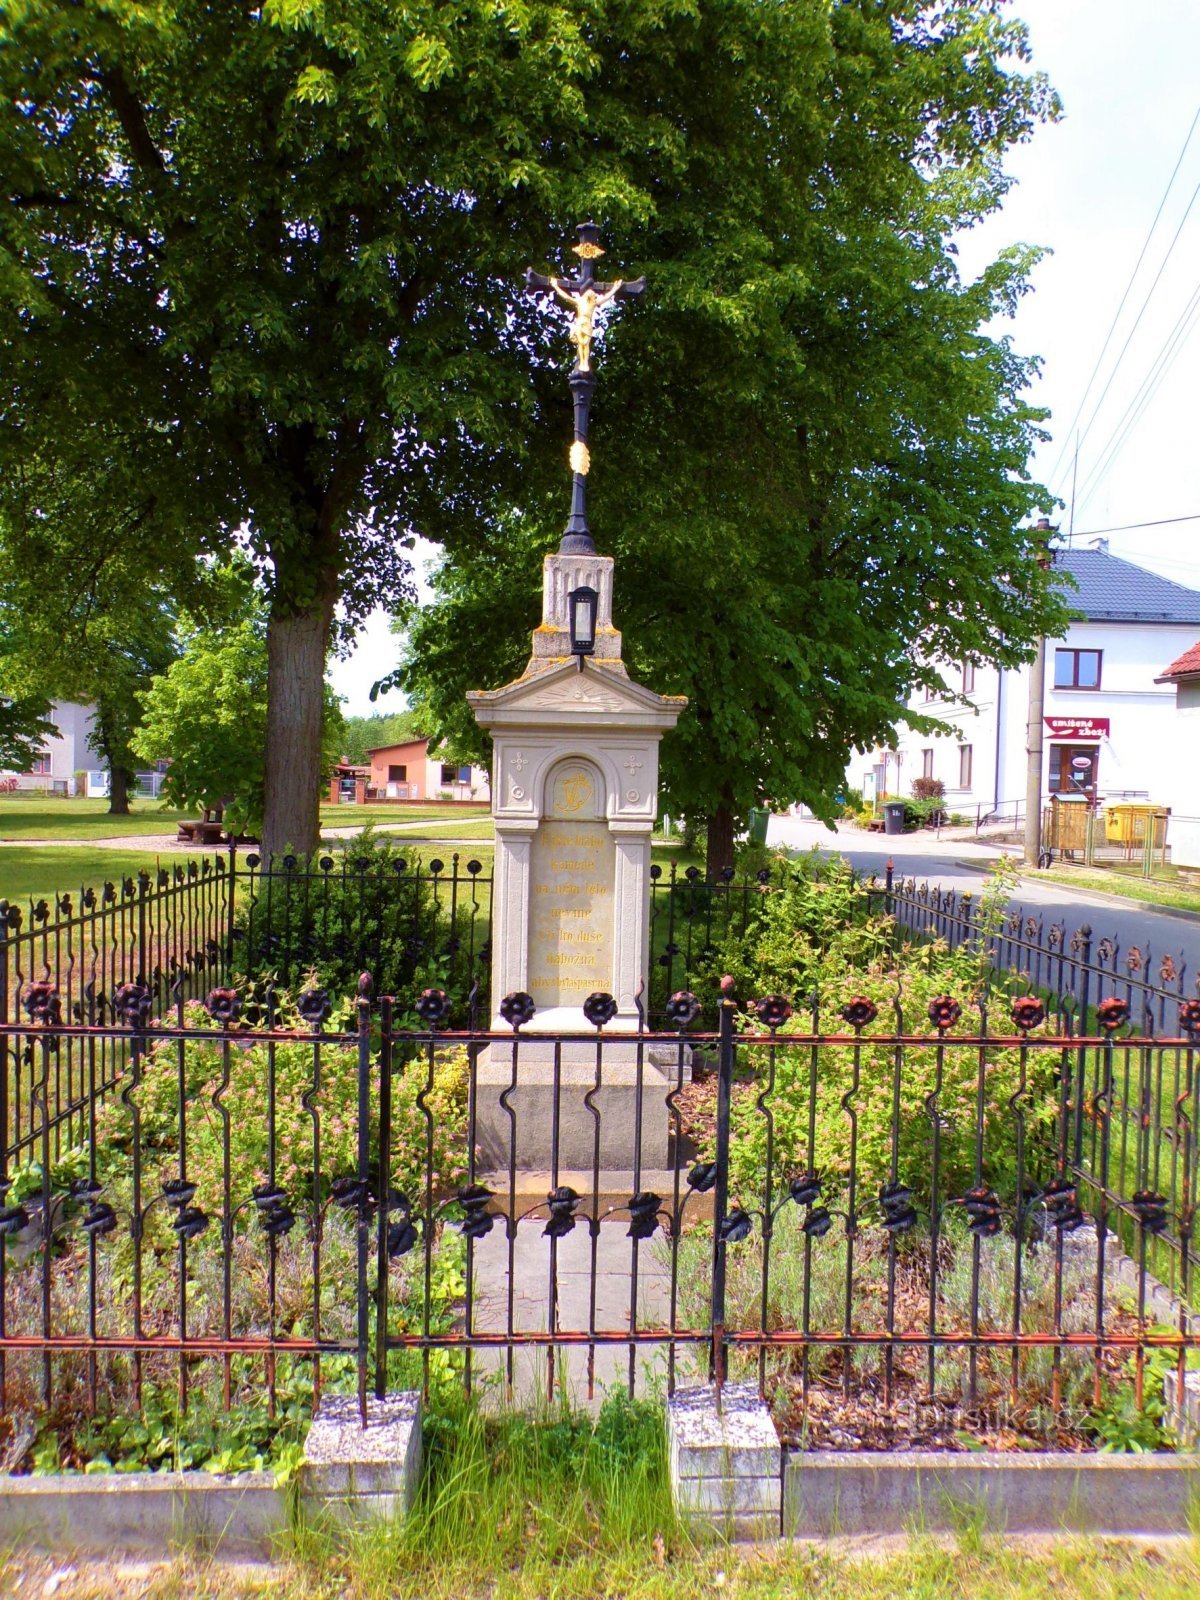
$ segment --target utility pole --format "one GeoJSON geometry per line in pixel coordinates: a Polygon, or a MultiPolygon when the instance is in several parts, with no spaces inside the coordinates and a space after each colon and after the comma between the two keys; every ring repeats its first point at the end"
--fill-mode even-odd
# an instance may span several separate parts
{"type": "MultiPolygon", "coordinates": [[[[1026,744],[1027,760],[1026,785],[1026,811],[1024,833],[1024,859],[1027,864],[1037,867],[1041,852],[1041,807],[1043,768],[1046,638],[1039,636],[1030,675],[1026,744]]],[[[1049,537],[1057,530],[1044,515],[1034,526],[1043,546],[1037,560],[1044,569],[1050,565],[1049,537]]]]}

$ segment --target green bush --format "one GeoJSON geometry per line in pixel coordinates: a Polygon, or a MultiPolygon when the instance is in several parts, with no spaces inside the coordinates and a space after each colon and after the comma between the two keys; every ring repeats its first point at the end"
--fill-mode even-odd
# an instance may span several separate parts
{"type": "MultiPolygon", "coordinates": [[[[197,1204],[214,1213],[222,1203],[228,1137],[228,1167],[235,1206],[246,1200],[252,1188],[273,1176],[296,1208],[325,1202],[332,1178],[356,1171],[358,1118],[357,1045],[344,1039],[322,1041],[319,1056],[312,1037],[243,1046],[199,1038],[153,1041],[143,1061],[139,1084],[105,1103],[96,1116],[96,1158],[102,1183],[127,1177],[137,1120],[144,1181],[153,1183],[185,1173],[197,1186],[197,1204]],[[319,1131],[319,1160],[314,1164],[314,1130],[319,1131]],[[271,1130],[274,1134],[274,1173],[270,1168],[271,1130]]],[[[423,1056],[400,1067],[392,1078],[391,1182],[417,1201],[424,1194],[427,1153],[436,1195],[451,1192],[466,1174],[468,1068],[464,1049],[440,1052],[431,1069],[423,1056]],[[422,1091],[428,1119],[417,1100],[422,1091]]],[[[371,1063],[371,1148],[378,1149],[380,1070],[371,1063]]],[[[207,1021],[207,1013],[195,1006],[188,1020],[207,1021]]]]}
{"type": "Polygon", "coordinates": [[[352,994],[364,969],[371,975],[375,994],[396,995],[400,1008],[397,1018],[418,1025],[408,1008],[423,987],[445,988],[456,1004],[455,1021],[464,1023],[472,979],[479,980],[478,1013],[486,1016],[488,969],[478,954],[488,937],[488,886],[460,878],[453,917],[448,884],[434,891],[425,866],[418,873],[413,853],[366,828],[342,853],[325,852],[289,872],[281,860],[259,877],[253,897],[242,897],[235,942],[235,973],[246,979],[273,978],[287,988],[298,983],[305,972],[333,993],[352,994]]]}
{"type": "MultiPolygon", "coordinates": [[[[975,1182],[977,1105],[982,1101],[983,1180],[1011,1196],[1016,1180],[1013,1098],[1021,1082],[1019,1051],[988,1049],[982,1061],[976,1046],[956,1046],[952,1029],[944,1045],[906,1045],[898,1075],[895,1047],[871,1044],[871,1033],[895,1029],[902,1017],[906,1031],[932,1033],[927,1007],[933,999],[949,995],[963,1008],[961,1031],[972,1028],[988,973],[986,953],[900,939],[890,918],[868,910],[867,899],[844,861],[824,863],[814,856],[797,860],[781,885],[756,897],[746,930],[729,930],[696,974],[696,992],[714,1014],[722,975],[731,975],[742,1000],[778,993],[793,1002],[794,1016],[778,1031],[785,1048],[746,1047],[737,1060],[759,1091],[771,1084],[760,1109],[757,1092],[736,1093],[732,1116],[731,1189],[744,1206],[761,1206],[768,1164],[776,1191],[789,1174],[815,1167],[843,1190],[853,1162],[859,1184],[874,1191],[889,1178],[894,1144],[899,1174],[928,1206],[932,1179],[933,1118],[937,1118],[940,1198],[961,1194],[975,1182]],[[814,1067],[812,1050],[785,1045],[790,1036],[814,1031],[848,1033],[840,1014],[846,1002],[859,996],[875,1002],[880,1019],[864,1031],[862,1046],[822,1044],[814,1067]]],[[[1028,1172],[1042,1132],[1054,1114],[1052,1071],[1031,1065],[1023,1100],[1028,1172]]],[[[1004,885],[984,896],[984,923],[997,912],[1004,885]]]]}

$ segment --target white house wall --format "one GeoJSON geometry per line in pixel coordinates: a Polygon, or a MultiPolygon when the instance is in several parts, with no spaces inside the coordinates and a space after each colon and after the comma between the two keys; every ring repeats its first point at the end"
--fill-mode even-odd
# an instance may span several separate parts
{"type": "Polygon", "coordinates": [[[74,793],[75,773],[87,770],[95,763],[95,754],[89,742],[94,716],[93,708],[73,703],[54,702],[48,718],[57,731],[45,741],[42,748],[50,758],[50,772],[30,774],[17,774],[19,787],[38,790],[65,786],[68,793],[74,793]]]}
{"type": "MultiPolygon", "coordinates": [[[[1045,718],[1107,718],[1110,734],[1099,740],[1098,784],[1101,795],[1130,791],[1173,808],[1195,742],[1183,740],[1174,686],[1154,684],[1164,667],[1195,642],[1196,626],[1081,622],[1072,624],[1065,639],[1047,640],[1045,718]],[[1102,650],[1101,686],[1098,691],[1054,689],[1054,653],[1059,648],[1102,650]]],[[[1004,672],[1000,693],[1000,738],[997,742],[997,697],[1000,675],[995,668],[978,668],[970,706],[914,698],[911,709],[938,716],[960,730],[962,736],[926,735],[901,727],[896,746],[901,759],[898,782],[894,756],[888,756],[888,792],[907,795],[923,770],[922,752],[933,749],[933,776],[944,783],[948,807],[968,815],[1024,800],[1029,667],[1004,672]],[[959,753],[962,742],[973,747],[970,787],[959,786],[959,753]]],[[[861,788],[864,773],[884,761],[881,751],[854,757],[847,770],[847,782],[861,788]]],[[[1047,794],[1052,744],[1087,743],[1086,739],[1058,738],[1043,724],[1043,794],[1047,794]]],[[[961,683],[960,669],[954,666],[943,673],[952,689],[961,683]]],[[[1189,811],[1200,811],[1200,800],[1186,801],[1189,811]]]]}

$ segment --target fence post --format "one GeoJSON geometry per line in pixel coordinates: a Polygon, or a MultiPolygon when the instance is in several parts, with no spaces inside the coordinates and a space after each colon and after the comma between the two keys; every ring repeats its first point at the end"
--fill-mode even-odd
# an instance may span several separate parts
{"type": "MultiPolygon", "coordinates": [[[[358,1038],[357,1076],[358,1080],[357,1201],[357,1371],[360,1418],[363,1427],[367,1426],[367,1413],[370,1299],[368,1288],[368,1268],[370,1213],[368,1198],[370,1191],[370,976],[364,973],[359,982],[357,1008],[358,1038]]],[[[379,1200],[386,1209],[386,1194],[379,1200]]]]}
{"type": "MultiPolygon", "coordinates": [[[[1079,1032],[1085,1037],[1089,1031],[1090,974],[1092,927],[1085,923],[1077,930],[1078,946],[1077,956],[1081,972],[1080,995],[1080,1009],[1078,1018],[1079,1032]]],[[[1087,1046],[1082,1044],[1077,1049],[1077,1067],[1076,1071],[1074,1160],[1077,1167],[1082,1161],[1082,1153],[1084,1128],[1084,1106],[1086,1098],[1087,1046]]]]}
{"type": "Polygon", "coordinates": [[[730,1120],[734,1048],[733,1020],[735,1005],[731,992],[725,990],[719,1008],[719,1046],[716,1144],[716,1180],[714,1196],[714,1218],[711,1323],[712,1350],[711,1371],[716,1390],[717,1410],[721,1410],[722,1388],[725,1379],[726,1259],[727,1244],[722,1234],[728,1208],[730,1120]]]}
{"type": "Polygon", "coordinates": [[[236,941],[236,871],[237,867],[236,854],[237,847],[236,838],[231,836],[229,846],[229,854],[227,888],[227,937],[222,978],[227,982],[233,971],[234,946],[236,941]]]}
{"type": "MultiPolygon", "coordinates": [[[[391,1097],[393,998],[384,995],[380,1001],[380,1097],[378,1179],[379,1208],[377,1233],[376,1294],[376,1366],[375,1391],[377,1398],[383,1399],[386,1392],[387,1368],[387,1339],[389,1304],[388,1211],[391,1167],[391,1097]]],[[[427,1217],[425,1227],[431,1224],[427,1217]]]]}
{"type": "Polygon", "coordinates": [[[885,876],[885,914],[891,917],[893,910],[893,886],[894,864],[890,855],[886,863],[885,876]]]}

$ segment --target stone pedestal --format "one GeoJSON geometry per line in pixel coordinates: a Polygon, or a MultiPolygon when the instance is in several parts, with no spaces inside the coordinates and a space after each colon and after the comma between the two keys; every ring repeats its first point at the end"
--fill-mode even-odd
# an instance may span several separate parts
{"type": "Polygon", "coordinates": [[[643,1165],[665,1166],[667,1133],[666,1095],[676,1082],[631,1039],[603,1045],[600,1087],[595,1082],[596,1048],[587,1042],[555,1046],[537,1035],[592,1032],[581,1007],[589,993],[611,993],[619,1008],[604,1037],[635,1034],[647,999],[650,841],[656,815],[658,744],[687,702],[659,695],[631,681],[621,660],[621,639],[612,622],[613,562],[605,556],[551,555],[545,561],[543,615],[524,676],[499,690],[472,692],[468,703],[494,740],[492,802],[496,841],[492,920],[492,1027],[505,1030],[497,1009],[505,994],[527,992],[538,1007],[533,1021],[522,1028],[513,1088],[513,1054],[509,1046],[494,1046],[480,1063],[477,1121],[484,1166],[507,1165],[514,1141],[518,1167],[539,1170],[559,1165],[592,1167],[599,1114],[602,1165],[631,1169],[640,1126],[643,1165]],[[598,593],[595,655],[577,660],[570,655],[568,594],[585,584],[598,593]]]}

